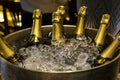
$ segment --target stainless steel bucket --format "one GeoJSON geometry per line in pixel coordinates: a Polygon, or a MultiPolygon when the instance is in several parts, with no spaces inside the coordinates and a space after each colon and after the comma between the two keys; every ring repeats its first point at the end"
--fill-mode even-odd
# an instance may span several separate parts
{"type": "MultiPolygon", "coordinates": [[[[0,57],[1,64],[1,68],[2,78],[4,80],[116,80],[117,75],[119,71],[119,66],[120,56],[118,52],[118,55],[111,61],[107,63],[102,65],[88,70],[81,71],[77,70],[79,71],[73,71],[65,72],[67,71],[57,72],[58,71],[52,72],[40,72],[26,69],[22,68],[19,67],[10,63],[4,59],[5,58],[0,57]]],[[[14,45],[18,47],[15,47],[18,49],[23,46],[24,46],[25,41],[26,43],[25,39],[28,38],[31,29],[29,27],[28,29],[24,29],[13,33],[6,36],[5,38],[8,42],[10,45],[14,47],[14,45]]],[[[75,26],[71,25],[65,25],[65,33],[67,38],[71,38],[70,37],[73,33],[75,26]]],[[[47,37],[52,28],[52,25],[45,25],[47,26],[42,26],[43,33],[44,37],[47,37]]],[[[95,29],[86,29],[86,35],[92,36],[90,37],[93,38],[94,38],[97,32],[97,30],[95,29]]],[[[112,39],[113,40],[112,36],[108,35],[107,36],[107,40],[105,41],[111,43],[112,39]]]]}

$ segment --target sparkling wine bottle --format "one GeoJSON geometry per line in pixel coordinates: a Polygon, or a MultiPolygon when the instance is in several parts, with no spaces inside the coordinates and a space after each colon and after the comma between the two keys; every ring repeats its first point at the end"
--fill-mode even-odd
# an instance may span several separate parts
{"type": "Polygon", "coordinates": [[[96,36],[94,40],[95,45],[101,52],[102,50],[102,49],[105,43],[106,33],[107,35],[107,29],[110,23],[110,15],[108,14],[103,14],[100,24],[100,26],[96,36]]]}
{"type": "Polygon", "coordinates": [[[2,36],[0,36],[0,55],[7,60],[13,63],[17,61],[19,58],[20,60],[20,57],[18,53],[12,48],[2,36]]]}
{"type": "Polygon", "coordinates": [[[41,28],[42,20],[42,13],[40,9],[36,9],[35,11],[34,9],[33,16],[33,24],[31,32],[30,37],[28,41],[28,45],[30,46],[33,45],[37,45],[43,43],[42,32],[41,28]]]}
{"type": "Polygon", "coordinates": [[[85,26],[85,18],[87,14],[87,7],[86,6],[82,6],[82,8],[81,6],[78,12],[78,16],[76,28],[74,32],[74,38],[79,40],[83,39],[82,38],[85,34],[85,28],[84,30],[85,26]]]}
{"type": "Polygon", "coordinates": [[[116,54],[115,54],[118,49],[118,48],[120,44],[120,33],[119,33],[116,38],[117,39],[114,39],[112,43],[102,52],[98,58],[96,64],[97,62],[97,65],[103,64],[108,61],[112,60],[113,58],[116,54]]]}
{"type": "Polygon", "coordinates": [[[64,32],[63,30],[62,19],[61,13],[59,11],[55,11],[52,16],[53,27],[52,30],[52,37],[51,44],[54,45],[58,46],[62,44],[60,43],[63,43],[65,38],[63,31],[64,32]]]}

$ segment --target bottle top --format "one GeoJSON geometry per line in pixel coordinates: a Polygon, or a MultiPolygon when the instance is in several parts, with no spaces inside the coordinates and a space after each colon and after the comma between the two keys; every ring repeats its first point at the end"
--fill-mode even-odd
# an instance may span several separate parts
{"type": "Polygon", "coordinates": [[[39,9],[35,9],[33,13],[33,19],[36,18],[41,18],[42,14],[41,10],[39,9]]]}
{"type": "Polygon", "coordinates": [[[52,22],[60,22],[61,20],[61,13],[59,11],[55,11],[54,13],[53,11],[52,18],[52,22]]]}
{"type": "Polygon", "coordinates": [[[65,13],[65,9],[66,11],[65,6],[61,5],[62,6],[58,6],[56,13],[58,10],[61,14],[62,15],[66,14],[65,13]]]}
{"type": "Polygon", "coordinates": [[[83,16],[87,14],[87,7],[86,6],[82,6],[82,8],[81,6],[78,12],[78,15],[83,15],[83,16]]]}
{"type": "Polygon", "coordinates": [[[101,24],[109,24],[110,20],[110,15],[108,14],[104,14],[102,17],[101,24]]]}

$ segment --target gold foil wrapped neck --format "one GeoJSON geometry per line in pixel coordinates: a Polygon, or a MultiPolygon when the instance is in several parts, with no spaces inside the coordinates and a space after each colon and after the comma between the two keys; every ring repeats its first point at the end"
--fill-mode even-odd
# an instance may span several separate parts
{"type": "Polygon", "coordinates": [[[40,18],[42,15],[42,13],[40,9],[35,9],[33,13],[33,18],[40,18]]]}
{"type": "Polygon", "coordinates": [[[52,18],[52,22],[60,22],[61,20],[61,15],[59,11],[55,11],[54,13],[53,11],[52,18]]]}
{"type": "Polygon", "coordinates": [[[87,11],[87,7],[85,6],[80,7],[80,10],[78,12],[78,16],[76,28],[74,32],[75,38],[79,40],[81,40],[81,39],[85,34],[85,22],[87,11]]]}
{"type": "Polygon", "coordinates": [[[61,14],[62,15],[66,14],[65,13],[65,9],[66,11],[65,6],[61,5],[62,6],[58,6],[56,13],[58,10],[61,14]]]}
{"type": "Polygon", "coordinates": [[[103,14],[100,24],[100,26],[97,34],[95,38],[95,42],[96,46],[103,46],[105,44],[105,40],[107,32],[107,29],[109,25],[110,21],[110,15],[108,14],[103,14]]]}
{"type": "Polygon", "coordinates": [[[79,15],[86,15],[87,13],[87,7],[85,6],[81,6],[83,7],[80,7],[78,14],[79,15]]]}
{"type": "Polygon", "coordinates": [[[41,28],[42,22],[42,13],[40,9],[35,9],[33,13],[33,24],[30,37],[29,39],[29,43],[42,43],[43,39],[42,41],[42,32],[41,28]]]}
{"type": "Polygon", "coordinates": [[[104,24],[109,24],[110,20],[110,15],[108,14],[104,14],[102,17],[101,23],[104,24]]]}

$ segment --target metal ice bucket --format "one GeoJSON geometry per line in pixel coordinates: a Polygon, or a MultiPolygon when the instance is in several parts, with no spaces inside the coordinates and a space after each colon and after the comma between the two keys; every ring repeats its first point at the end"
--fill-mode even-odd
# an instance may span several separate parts
{"type": "MultiPolygon", "coordinates": [[[[60,71],[48,72],[40,72],[26,69],[22,68],[19,67],[15,65],[10,63],[4,59],[5,58],[0,57],[1,63],[1,67],[2,79],[5,80],[116,80],[117,75],[119,71],[119,66],[120,56],[118,52],[118,56],[117,54],[114,59],[107,63],[91,69],[87,70],[79,71],[81,70],[75,71],[64,71],[58,72],[60,71]]],[[[26,42],[25,38],[26,39],[27,39],[30,33],[30,28],[26,29],[24,29],[13,33],[6,36],[5,38],[12,47],[16,46],[17,50],[18,49],[23,46],[26,42]]],[[[75,28],[75,26],[71,25],[65,25],[65,34],[67,38],[73,37],[72,36],[73,32],[75,28]]],[[[42,26],[43,33],[44,37],[47,37],[52,28],[52,25],[45,25],[47,26],[42,26]]],[[[95,36],[97,32],[97,30],[96,29],[86,28],[86,35],[90,36],[93,39],[95,36]]],[[[113,39],[111,35],[107,35],[107,39],[106,42],[112,43],[111,42],[113,39]]],[[[47,40],[50,41],[50,39],[47,40]]]]}

